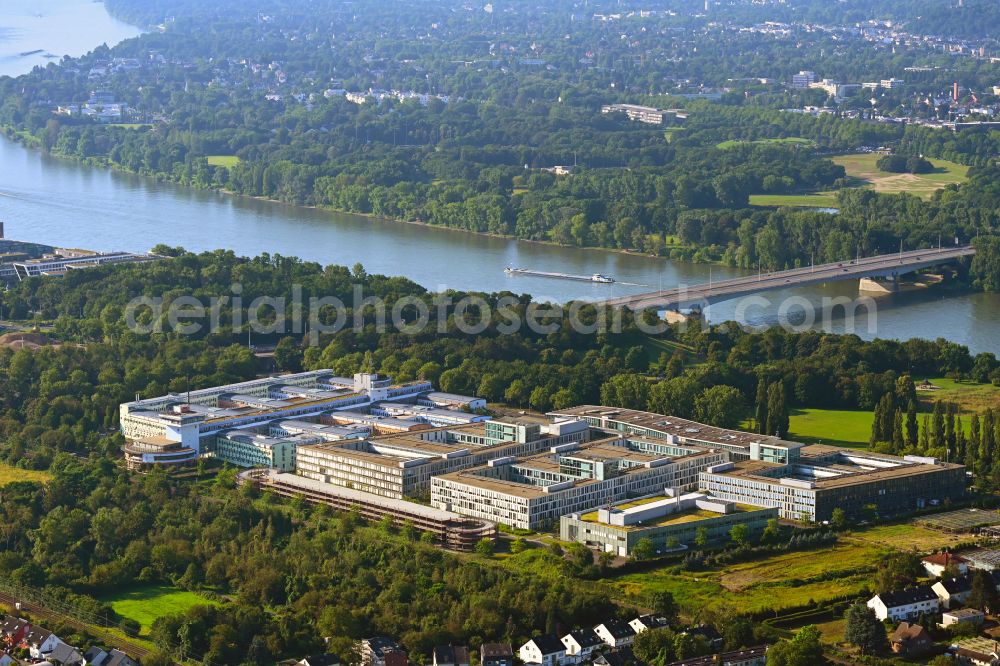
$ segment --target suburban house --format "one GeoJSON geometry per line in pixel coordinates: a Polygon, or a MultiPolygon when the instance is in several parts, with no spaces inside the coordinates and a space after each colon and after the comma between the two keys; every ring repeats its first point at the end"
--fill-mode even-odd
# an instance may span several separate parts
{"type": "Polygon", "coordinates": [[[109,649],[98,646],[94,646],[85,652],[84,657],[85,661],[88,666],[139,666],[137,661],[133,660],[125,653],[117,649],[109,649]]]}
{"type": "Polygon", "coordinates": [[[949,575],[953,572],[960,574],[968,573],[969,565],[967,560],[959,556],[946,552],[931,555],[922,559],[922,564],[929,576],[937,578],[943,577],[949,575]]]}
{"type": "Polygon", "coordinates": [[[519,657],[524,664],[540,664],[544,666],[559,666],[566,656],[566,647],[559,638],[550,635],[533,638],[519,648],[519,657]]]}
{"type": "Polygon", "coordinates": [[[642,615],[628,622],[637,635],[638,634],[648,629],[662,628],[668,626],[668,622],[665,618],[652,615],[642,615]]]}
{"type": "Polygon", "coordinates": [[[469,666],[469,651],[467,647],[463,646],[457,646],[446,645],[434,647],[432,653],[433,666],[469,666]]]}
{"type": "Polygon", "coordinates": [[[581,629],[563,636],[561,640],[566,649],[566,661],[576,663],[589,661],[593,652],[605,644],[593,629],[581,629]]]}
{"type": "Polygon", "coordinates": [[[935,644],[928,633],[921,625],[904,622],[900,623],[890,638],[891,648],[894,653],[907,657],[919,657],[928,651],[935,644]]]}
{"type": "Polygon", "coordinates": [[[977,609],[967,608],[962,608],[943,612],[940,626],[946,627],[958,624],[968,624],[981,625],[985,620],[985,614],[977,609]]]}
{"type": "Polygon", "coordinates": [[[406,651],[393,640],[387,637],[380,636],[361,640],[361,661],[364,666],[408,666],[408,657],[406,651]]]}
{"type": "Polygon", "coordinates": [[[867,602],[867,606],[873,609],[878,619],[883,621],[889,619],[894,621],[913,620],[917,618],[922,614],[935,613],[939,610],[941,603],[934,589],[929,586],[921,586],[902,590],[889,592],[875,596],[867,602]]]}
{"type": "Polygon", "coordinates": [[[30,626],[28,622],[22,619],[9,615],[4,615],[0,617],[0,641],[9,646],[17,645],[22,641],[30,626]]]}
{"type": "Polygon", "coordinates": [[[639,661],[633,654],[631,647],[624,647],[605,652],[594,659],[593,664],[596,666],[646,666],[644,662],[639,661]]]}
{"type": "Polygon", "coordinates": [[[320,654],[306,657],[300,661],[296,662],[296,666],[339,666],[340,662],[339,658],[333,654],[320,654]]]}
{"type": "Polygon", "coordinates": [[[673,662],[667,666],[766,666],[766,654],[769,646],[765,645],[748,648],[741,650],[699,657],[673,662]]]}
{"type": "Polygon", "coordinates": [[[33,659],[43,659],[59,645],[63,643],[61,639],[50,631],[36,626],[29,626],[29,627],[23,638],[22,643],[26,644],[33,659]]]}
{"type": "Polygon", "coordinates": [[[513,666],[513,651],[510,643],[487,643],[481,645],[480,652],[480,662],[481,666],[513,666]]]}
{"type": "Polygon", "coordinates": [[[601,624],[593,629],[605,644],[615,648],[629,646],[634,642],[636,632],[629,623],[616,619],[601,624]]]}

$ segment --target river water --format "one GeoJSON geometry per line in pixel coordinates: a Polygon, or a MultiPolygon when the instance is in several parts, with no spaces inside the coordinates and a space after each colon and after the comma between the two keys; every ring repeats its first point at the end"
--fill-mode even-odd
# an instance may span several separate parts
{"type": "Polygon", "coordinates": [[[0,5],[0,75],[15,76],[30,70],[35,66],[58,60],[64,55],[81,56],[104,42],[110,46],[140,33],[139,29],[109,17],[102,3],[91,0],[1,0],[0,5]]]}
{"type": "MultiPolygon", "coordinates": [[[[0,140],[0,220],[5,221],[7,237],[53,245],[143,251],[163,242],[196,251],[226,248],[247,256],[268,252],[331,264],[363,264],[369,272],[406,276],[432,290],[453,289],[491,291],[508,290],[554,301],[593,299],[699,283],[740,275],[738,270],[606,251],[565,248],[386,221],[190,189],[55,159],[6,140],[0,140]],[[613,285],[504,274],[506,265],[575,274],[603,273],[616,277],[613,285]]],[[[857,283],[846,282],[767,293],[768,305],[738,301],[716,304],[707,311],[709,321],[739,320],[754,325],[770,325],[787,319],[800,324],[805,316],[817,326],[836,332],[853,331],[865,338],[944,337],[979,351],[1000,352],[1000,294],[896,294],[876,299],[874,316],[846,319],[841,309],[824,318],[823,299],[858,298],[857,283]]],[[[53,50],[42,26],[51,23],[59,31],[65,17],[84,11],[101,14],[86,32],[88,44],[114,43],[137,32],[107,17],[102,5],[83,0],[55,0],[31,3],[15,0],[13,5],[37,9],[36,38],[30,41],[22,32],[11,49],[4,26],[16,23],[6,15],[0,16],[0,53],[27,50],[26,43],[53,50]],[[61,8],[46,14],[48,6],[61,8]]],[[[15,74],[32,67],[22,59],[1,63],[15,74]]]]}

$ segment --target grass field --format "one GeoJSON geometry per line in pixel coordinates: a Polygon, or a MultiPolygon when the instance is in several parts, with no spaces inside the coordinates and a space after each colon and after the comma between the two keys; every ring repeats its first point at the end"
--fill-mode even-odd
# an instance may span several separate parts
{"type": "Polygon", "coordinates": [[[916,525],[911,522],[906,523],[874,526],[852,532],[842,537],[842,541],[853,543],[862,543],[878,547],[903,550],[916,549],[921,552],[927,552],[953,546],[968,539],[967,535],[951,534],[926,527],[916,525]]]}
{"type": "Polygon", "coordinates": [[[790,439],[807,443],[822,443],[856,448],[867,446],[870,440],[871,430],[874,417],[874,412],[849,410],[805,409],[798,409],[790,412],[790,439]]]}
{"type": "Polygon", "coordinates": [[[670,591],[688,616],[694,616],[705,609],[732,610],[739,612],[752,612],[783,609],[858,593],[870,580],[867,574],[853,572],[860,567],[873,567],[880,553],[878,548],[860,545],[782,554],[753,562],[734,565],[723,570],[694,574],[675,574],[660,570],[626,575],[612,581],[613,588],[626,599],[640,604],[651,591],[670,591]]]}
{"type": "MultiPolygon", "coordinates": [[[[967,412],[980,412],[989,407],[997,407],[1000,403],[1000,388],[991,384],[978,384],[970,382],[960,382],[945,378],[929,378],[930,383],[939,388],[938,390],[916,392],[923,408],[928,410],[932,409],[934,401],[940,401],[953,402],[959,405],[961,410],[967,412]]],[[[923,378],[915,378],[918,384],[922,383],[923,378]]]]}
{"type": "Polygon", "coordinates": [[[0,463],[0,487],[11,483],[27,481],[28,482],[47,482],[52,476],[46,471],[27,470],[0,463]]]}
{"type": "Polygon", "coordinates": [[[154,621],[160,617],[183,612],[195,605],[212,605],[216,603],[197,594],[169,586],[149,586],[130,590],[102,599],[110,604],[115,611],[122,616],[139,622],[144,633],[148,632],[154,621]]]}
{"type": "Polygon", "coordinates": [[[778,554],[705,572],[677,574],[665,569],[629,574],[610,580],[615,595],[641,606],[650,592],[667,591],[672,593],[686,615],[695,616],[706,609],[731,610],[738,612],[777,610],[858,594],[869,584],[878,562],[890,551],[915,549],[922,553],[952,546],[962,540],[962,535],[952,535],[910,523],[894,525],[882,525],[856,530],[841,536],[837,544],[813,550],[778,554]]]}
{"type": "Polygon", "coordinates": [[[207,156],[207,161],[210,166],[213,166],[231,168],[240,163],[240,157],[229,155],[214,155],[212,156],[207,156]]]}
{"type": "Polygon", "coordinates": [[[752,141],[730,140],[719,143],[716,147],[723,150],[746,144],[784,144],[793,145],[812,146],[816,144],[813,141],[808,139],[797,137],[789,137],[785,138],[779,138],[761,139],[752,141]]]}
{"type": "Polygon", "coordinates": [[[881,155],[874,153],[835,156],[832,160],[845,168],[848,178],[858,180],[863,186],[870,187],[879,192],[890,193],[908,193],[928,200],[933,193],[949,184],[964,182],[967,177],[968,167],[944,160],[930,160],[935,168],[934,172],[927,174],[897,174],[880,171],[875,165],[881,155]]]}
{"type": "MultiPolygon", "coordinates": [[[[928,174],[898,174],[880,171],[875,165],[881,155],[874,153],[841,155],[833,157],[834,162],[844,167],[852,187],[870,188],[883,193],[907,193],[928,200],[934,192],[950,184],[964,182],[967,178],[968,167],[944,160],[930,160],[936,170],[928,174]]],[[[773,206],[833,208],[837,206],[836,191],[825,191],[816,193],[785,195],[754,194],[749,198],[752,206],[773,206]]],[[[721,148],[740,142],[728,141],[717,145],[721,148]]]]}
{"type": "Polygon", "coordinates": [[[835,191],[813,194],[789,195],[761,194],[750,195],[749,200],[751,206],[809,207],[820,208],[836,208],[838,203],[835,191]]]}

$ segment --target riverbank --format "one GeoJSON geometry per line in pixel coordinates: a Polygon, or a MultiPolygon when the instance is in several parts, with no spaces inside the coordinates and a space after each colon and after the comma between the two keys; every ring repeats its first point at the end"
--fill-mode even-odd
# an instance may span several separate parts
{"type": "Polygon", "coordinates": [[[696,258],[699,248],[692,246],[677,246],[673,249],[684,248],[689,256],[677,256],[644,252],[633,249],[596,246],[583,246],[569,245],[550,240],[525,238],[512,235],[431,224],[420,220],[409,220],[341,209],[335,207],[296,203],[268,197],[242,194],[222,188],[204,187],[175,180],[164,174],[155,174],[132,171],[105,157],[91,158],[79,158],[44,150],[41,139],[24,130],[20,130],[10,125],[0,125],[0,129],[8,139],[20,143],[33,150],[38,150],[50,157],[86,167],[109,170],[130,176],[200,191],[217,193],[236,198],[258,201],[299,209],[324,211],[395,224],[405,224],[427,229],[475,235],[480,237],[567,249],[619,254],[668,261],[680,261],[697,264],[723,266],[736,270],[740,270],[721,261],[704,261],[696,258]]]}

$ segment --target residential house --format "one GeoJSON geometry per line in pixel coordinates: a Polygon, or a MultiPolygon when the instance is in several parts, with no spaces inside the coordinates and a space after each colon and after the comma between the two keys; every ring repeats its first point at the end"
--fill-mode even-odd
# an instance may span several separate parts
{"type": "Polygon", "coordinates": [[[408,657],[406,651],[393,640],[387,637],[381,636],[361,640],[361,663],[365,666],[408,666],[408,657]]]}
{"type": "Polygon", "coordinates": [[[2,615],[0,618],[0,644],[9,646],[13,646],[21,643],[30,626],[28,622],[22,619],[9,615],[2,615]]]}
{"type": "Polygon", "coordinates": [[[593,629],[601,639],[608,645],[615,648],[629,646],[634,642],[636,631],[627,623],[621,620],[616,619],[601,624],[593,629]]]}
{"type": "Polygon", "coordinates": [[[878,619],[883,621],[889,619],[894,621],[911,620],[918,618],[921,614],[934,613],[939,610],[941,603],[935,591],[929,586],[921,586],[903,590],[888,592],[875,596],[867,602],[867,606],[873,609],[878,619]]]}
{"type": "Polygon", "coordinates": [[[561,641],[566,648],[566,662],[577,663],[590,661],[592,653],[603,645],[604,642],[593,629],[582,629],[570,633],[562,637],[561,641]]]}
{"type": "Polygon", "coordinates": [[[730,652],[715,654],[673,662],[667,666],[766,666],[766,654],[769,646],[763,645],[730,652]]]}
{"type": "Polygon", "coordinates": [[[513,666],[513,653],[512,646],[508,643],[487,643],[480,646],[480,662],[481,666],[513,666]]]}
{"type": "Polygon", "coordinates": [[[911,624],[905,621],[900,623],[890,638],[891,648],[894,653],[907,657],[918,657],[926,653],[933,645],[933,641],[926,630],[920,624],[911,624]]]}
{"type": "Polygon", "coordinates": [[[469,666],[469,651],[467,647],[461,646],[444,645],[434,647],[432,653],[433,666],[469,666]]]}
{"type": "Polygon", "coordinates": [[[720,633],[716,630],[714,626],[707,624],[703,624],[687,629],[685,633],[702,638],[709,646],[715,650],[722,650],[725,641],[720,633]]]}
{"type": "Polygon", "coordinates": [[[646,666],[645,662],[640,661],[635,657],[631,647],[622,647],[604,653],[597,657],[592,663],[596,666],[646,666]]]}
{"type": "Polygon", "coordinates": [[[52,651],[45,655],[45,659],[50,662],[59,666],[84,666],[86,662],[82,654],[75,648],[65,643],[60,642],[52,651]]]}
{"type": "Polygon", "coordinates": [[[339,666],[340,662],[339,657],[333,654],[322,654],[320,655],[309,656],[297,662],[296,661],[296,666],[339,666]]]}
{"type": "Polygon", "coordinates": [[[0,652],[0,666],[17,666],[17,663],[9,653],[5,652],[0,652]]]}
{"type": "Polygon", "coordinates": [[[518,655],[524,664],[540,664],[544,666],[559,666],[566,657],[566,647],[558,637],[549,635],[533,638],[520,647],[518,655]]]}
{"type": "Polygon", "coordinates": [[[933,584],[932,588],[940,600],[942,607],[946,609],[956,608],[962,606],[971,594],[971,574],[965,574],[960,576],[944,579],[933,584]]]}
{"type": "Polygon", "coordinates": [[[945,611],[942,615],[941,627],[947,627],[959,624],[968,624],[981,625],[985,620],[985,614],[980,610],[969,608],[955,609],[957,610],[945,611]]]}
{"type": "MultiPolygon", "coordinates": [[[[933,588],[941,600],[943,607],[947,609],[956,608],[964,604],[971,594],[973,574],[970,573],[943,580],[934,584],[933,588]]],[[[996,588],[1000,591],[1000,570],[987,572],[996,588]]]]}
{"type": "Polygon", "coordinates": [[[43,659],[49,653],[55,649],[57,645],[64,643],[61,639],[50,631],[43,628],[31,625],[27,630],[22,641],[28,647],[30,656],[34,659],[43,659]]]}
{"type": "Polygon", "coordinates": [[[663,628],[669,626],[666,618],[660,617],[653,615],[643,615],[632,620],[628,623],[637,634],[649,629],[663,628]]]}
{"type": "Polygon", "coordinates": [[[959,556],[946,552],[931,555],[922,559],[922,563],[924,568],[931,577],[940,578],[954,573],[963,574],[967,573],[969,568],[967,560],[959,556]]]}
{"type": "Polygon", "coordinates": [[[129,657],[127,654],[117,649],[112,649],[107,660],[102,666],[139,666],[138,662],[129,657]]]}

